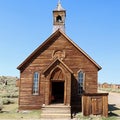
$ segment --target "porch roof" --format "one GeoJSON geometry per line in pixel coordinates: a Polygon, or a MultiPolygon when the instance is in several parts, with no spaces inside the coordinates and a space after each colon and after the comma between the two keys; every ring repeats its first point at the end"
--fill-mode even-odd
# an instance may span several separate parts
{"type": "Polygon", "coordinates": [[[43,74],[47,74],[45,73],[54,66],[55,66],[56,63],[56,66],[60,64],[61,63],[70,73],[74,73],[73,72],[63,61],[58,58],[57,58],[43,71],[43,74]]]}

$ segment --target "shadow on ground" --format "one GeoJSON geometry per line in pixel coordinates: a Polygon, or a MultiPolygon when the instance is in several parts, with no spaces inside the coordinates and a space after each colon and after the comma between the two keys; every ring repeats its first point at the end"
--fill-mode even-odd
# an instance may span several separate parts
{"type": "Polygon", "coordinates": [[[109,104],[108,107],[108,112],[109,110],[108,116],[111,117],[113,116],[120,117],[120,115],[115,111],[120,110],[120,108],[116,107],[116,104],[109,104]]]}

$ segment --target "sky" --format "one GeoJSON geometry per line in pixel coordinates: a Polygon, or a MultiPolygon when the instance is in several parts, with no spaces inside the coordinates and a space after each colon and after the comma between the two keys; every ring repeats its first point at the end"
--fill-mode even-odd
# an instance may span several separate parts
{"type": "MultiPolygon", "coordinates": [[[[66,24],[65,22],[66,30],[66,34],[81,48],[91,57],[102,67],[98,74],[98,81],[101,83],[107,82],[110,83],[120,84],[120,0],[61,0],[62,7],[66,10],[66,24]]],[[[0,0],[0,75],[9,76],[15,76],[19,77],[19,70],[16,69],[18,65],[22,63],[36,48],[40,45],[52,34],[53,24],[53,16],[52,12],[56,7],[58,0],[0,0]]]]}

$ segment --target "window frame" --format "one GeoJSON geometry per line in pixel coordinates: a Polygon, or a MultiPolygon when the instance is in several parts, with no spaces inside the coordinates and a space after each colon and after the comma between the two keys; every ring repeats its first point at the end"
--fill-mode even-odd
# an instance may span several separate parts
{"type": "Polygon", "coordinates": [[[85,73],[82,71],[81,70],[78,72],[78,95],[81,95],[84,92],[84,82],[85,82],[84,80],[85,80],[85,73]],[[80,73],[82,73],[82,79],[80,73]],[[81,87],[81,85],[83,86],[81,87]],[[82,81],[82,82],[81,82],[82,81]],[[82,89],[81,89],[82,88],[82,89]]]}
{"type": "Polygon", "coordinates": [[[36,70],[33,74],[33,79],[32,90],[32,94],[35,95],[39,95],[39,94],[40,90],[39,92],[40,86],[39,87],[40,79],[40,73],[37,71],[36,70]],[[36,76],[36,74],[37,74],[37,75],[36,76]],[[35,83],[36,82],[38,83],[35,83]],[[35,90],[36,89],[38,90],[35,90]]]}

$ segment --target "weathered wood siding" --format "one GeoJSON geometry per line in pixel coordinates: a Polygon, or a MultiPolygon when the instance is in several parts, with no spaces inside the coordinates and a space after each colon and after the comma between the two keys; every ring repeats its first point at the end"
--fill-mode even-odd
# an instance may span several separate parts
{"type": "MultiPolygon", "coordinates": [[[[57,55],[57,53],[55,57],[54,53],[57,51],[61,51],[62,60],[73,72],[72,78],[71,83],[72,81],[71,92],[71,105],[72,103],[72,102],[77,105],[77,101],[79,105],[80,103],[81,105],[80,98],[81,100],[81,96],[78,95],[78,73],[81,69],[85,74],[84,88],[84,92],[88,93],[96,93],[97,91],[97,76],[98,68],[82,53],[69,41],[61,34],[59,34],[53,38],[54,39],[43,46],[33,57],[32,59],[28,60],[28,62],[21,70],[20,81],[20,85],[19,104],[19,108],[22,109],[33,109],[40,108],[45,101],[45,92],[47,95],[49,91],[45,91],[45,88],[46,84],[49,88],[50,84],[48,83],[46,83],[45,79],[43,75],[43,72],[47,67],[54,59],[57,55]],[[39,95],[34,95],[32,94],[33,80],[33,75],[36,71],[40,73],[40,79],[39,86],[40,90],[39,95]]],[[[68,90],[70,89],[68,88],[67,88],[68,90]]],[[[71,86],[66,86],[69,87],[71,86]]]]}

